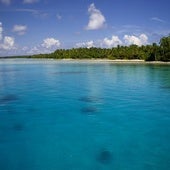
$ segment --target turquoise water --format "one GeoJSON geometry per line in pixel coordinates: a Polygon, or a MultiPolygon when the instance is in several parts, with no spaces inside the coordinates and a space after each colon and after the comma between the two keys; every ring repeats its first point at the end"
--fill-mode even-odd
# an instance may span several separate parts
{"type": "Polygon", "coordinates": [[[42,60],[0,60],[0,169],[3,170],[166,170],[170,169],[170,65],[136,64],[123,64],[75,62],[42,60]]]}

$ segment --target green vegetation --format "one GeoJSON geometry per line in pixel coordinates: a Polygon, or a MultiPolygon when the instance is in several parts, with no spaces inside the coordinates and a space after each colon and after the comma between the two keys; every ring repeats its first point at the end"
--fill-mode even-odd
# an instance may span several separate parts
{"type": "Polygon", "coordinates": [[[148,61],[170,61],[170,34],[169,36],[161,38],[159,45],[155,43],[151,45],[141,46],[140,47],[136,45],[125,46],[121,46],[119,45],[110,49],[102,48],[94,48],[96,47],[88,48],[82,48],[64,49],[59,49],[54,52],[50,54],[40,54],[31,56],[31,58],[45,58],[64,59],[113,59],[111,60],[118,59],[138,59],[148,61]]]}

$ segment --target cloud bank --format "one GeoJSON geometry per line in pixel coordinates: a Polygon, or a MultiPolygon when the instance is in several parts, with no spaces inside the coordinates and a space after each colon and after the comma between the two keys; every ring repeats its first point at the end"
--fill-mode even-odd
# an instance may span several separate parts
{"type": "Polygon", "coordinates": [[[85,48],[90,48],[95,47],[94,42],[95,41],[88,41],[86,42],[76,43],[75,47],[78,48],[82,47],[85,48]]]}
{"type": "Polygon", "coordinates": [[[112,39],[106,38],[108,37],[104,38],[103,43],[103,45],[109,48],[112,47],[116,47],[117,45],[121,45],[122,43],[122,42],[119,38],[118,36],[114,36],[114,35],[110,38],[112,39]]]}
{"type": "Polygon", "coordinates": [[[148,40],[148,37],[144,34],[139,35],[138,37],[133,35],[124,35],[124,38],[123,38],[125,42],[126,45],[129,45],[134,44],[139,46],[147,44],[148,40]]]}
{"type": "Polygon", "coordinates": [[[148,38],[146,34],[140,34],[139,36],[131,35],[124,35],[124,38],[123,36],[122,41],[118,36],[114,35],[113,34],[111,38],[107,37],[106,37],[102,40],[100,40],[95,42],[91,40],[91,41],[82,42],[80,43],[76,43],[75,47],[80,48],[78,47],[89,48],[93,47],[110,48],[117,47],[117,45],[121,45],[126,46],[132,45],[132,44],[140,46],[142,45],[146,45],[148,42],[148,38]]]}
{"type": "MultiPolygon", "coordinates": [[[[61,47],[61,43],[60,40],[50,37],[44,39],[38,44],[32,47],[24,46],[17,46],[15,43],[15,38],[7,35],[3,36],[3,26],[1,22],[0,23],[0,55],[4,55],[25,54],[31,54],[46,53],[50,53],[56,49],[61,47]]],[[[117,46],[118,45],[128,46],[134,44],[139,46],[148,44],[148,38],[146,34],[142,33],[143,34],[136,35],[132,35],[126,34],[122,37],[123,36],[120,37],[116,35],[112,35],[111,37],[104,37],[103,39],[86,41],[77,43],[72,45],[72,47],[81,48],[79,47],[88,48],[96,47],[107,48],[112,48],[117,46]]],[[[23,25],[14,25],[12,31],[20,35],[23,35],[26,31],[27,30],[27,26],[23,25]]]]}

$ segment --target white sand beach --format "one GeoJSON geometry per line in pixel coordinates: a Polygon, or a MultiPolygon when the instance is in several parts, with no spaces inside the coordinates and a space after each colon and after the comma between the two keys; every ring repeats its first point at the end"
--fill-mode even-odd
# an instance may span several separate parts
{"type": "Polygon", "coordinates": [[[118,59],[114,60],[106,59],[37,59],[17,58],[11,59],[12,58],[8,59],[0,59],[0,64],[35,64],[42,63],[46,64],[65,63],[90,63],[94,64],[105,63],[122,64],[164,64],[169,65],[170,63],[170,62],[154,61],[147,61],[135,59],[133,60],[127,60],[123,59],[123,60],[118,59]]]}

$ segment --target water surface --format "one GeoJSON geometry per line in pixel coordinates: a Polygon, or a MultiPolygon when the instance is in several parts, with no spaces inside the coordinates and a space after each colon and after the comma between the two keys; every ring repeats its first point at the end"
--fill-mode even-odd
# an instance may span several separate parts
{"type": "Polygon", "coordinates": [[[0,169],[5,170],[93,170],[168,170],[170,166],[170,78],[170,65],[148,64],[127,64],[74,62],[43,60],[0,60],[0,165],[0,169]]]}

